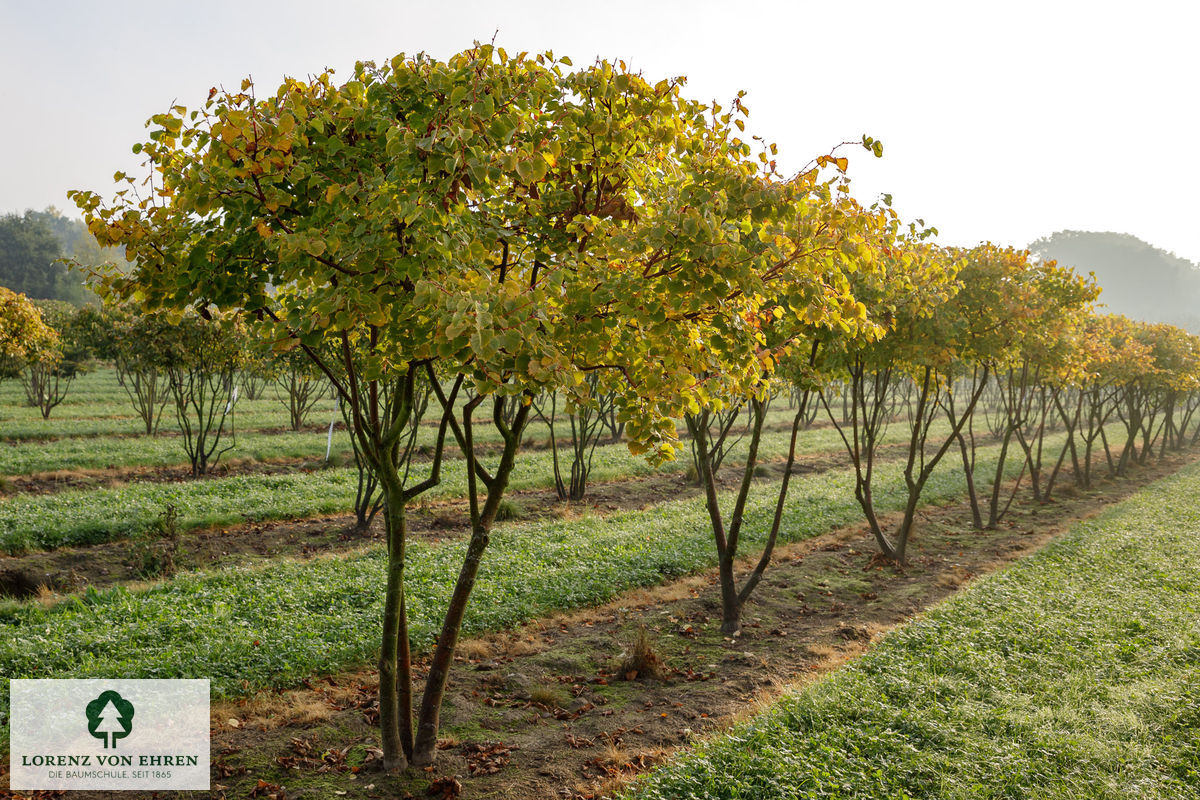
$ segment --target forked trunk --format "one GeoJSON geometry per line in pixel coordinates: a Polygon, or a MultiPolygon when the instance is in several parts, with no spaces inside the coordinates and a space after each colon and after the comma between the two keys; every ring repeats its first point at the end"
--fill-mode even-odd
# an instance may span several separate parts
{"type": "MultiPolygon", "coordinates": [[[[476,581],[480,563],[489,542],[490,531],[503,496],[506,490],[530,410],[528,402],[519,407],[510,421],[504,420],[502,401],[496,400],[494,422],[505,444],[495,474],[489,474],[479,462],[475,451],[471,416],[482,398],[477,398],[464,406],[462,427],[453,423],[455,436],[467,461],[468,491],[472,529],[471,539],[451,597],[431,662],[422,699],[410,763],[416,766],[428,766],[434,762],[440,719],[440,712],[464,616],[476,581]],[[485,500],[480,505],[479,483],[486,487],[485,500]]],[[[445,410],[453,408],[453,399],[447,401],[435,385],[435,390],[445,410]]]]}

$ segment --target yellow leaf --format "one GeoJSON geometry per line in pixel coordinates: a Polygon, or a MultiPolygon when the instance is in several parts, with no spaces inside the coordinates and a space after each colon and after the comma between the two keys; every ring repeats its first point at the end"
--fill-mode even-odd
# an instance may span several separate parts
{"type": "Polygon", "coordinates": [[[258,231],[263,238],[270,238],[274,233],[264,220],[257,220],[256,226],[258,231]]]}

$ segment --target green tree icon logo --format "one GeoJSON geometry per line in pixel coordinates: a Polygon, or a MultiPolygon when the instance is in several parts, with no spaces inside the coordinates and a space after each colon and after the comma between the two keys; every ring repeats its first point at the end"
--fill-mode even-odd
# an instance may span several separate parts
{"type": "Polygon", "coordinates": [[[135,712],[132,704],[115,691],[109,690],[103,692],[95,699],[87,704],[85,711],[88,722],[88,729],[90,734],[105,741],[105,749],[115,747],[116,740],[125,737],[130,733],[135,712]]]}

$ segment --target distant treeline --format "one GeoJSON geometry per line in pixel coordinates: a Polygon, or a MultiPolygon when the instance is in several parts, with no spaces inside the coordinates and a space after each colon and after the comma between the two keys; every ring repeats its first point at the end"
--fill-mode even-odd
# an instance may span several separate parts
{"type": "Polygon", "coordinates": [[[52,206],[42,211],[27,210],[22,214],[12,213],[0,216],[0,285],[38,300],[59,300],[78,305],[86,302],[94,297],[85,285],[85,277],[80,270],[69,267],[59,259],[73,259],[82,264],[93,265],[117,259],[119,252],[101,248],[80,220],[68,218],[52,206]]]}
{"type": "Polygon", "coordinates": [[[1040,257],[1073,266],[1080,272],[1093,271],[1103,290],[1100,301],[1111,312],[1150,322],[1170,323],[1200,334],[1200,268],[1191,262],[1149,244],[1130,234],[1063,230],[1033,242],[1029,249],[1040,257]]]}

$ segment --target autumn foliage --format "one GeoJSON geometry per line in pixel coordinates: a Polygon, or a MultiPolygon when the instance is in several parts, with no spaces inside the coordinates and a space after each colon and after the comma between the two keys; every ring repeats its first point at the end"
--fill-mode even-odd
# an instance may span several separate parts
{"type": "MultiPolygon", "coordinates": [[[[122,246],[132,268],[102,275],[104,293],[170,320],[235,319],[250,338],[327,380],[340,398],[357,454],[383,496],[390,574],[381,641],[381,722],[387,767],[432,762],[444,689],[460,626],[536,398],[561,398],[568,414],[603,413],[632,449],[658,461],[676,456],[682,419],[694,443],[721,570],[726,632],[737,632],[740,610],[768,566],[781,513],[753,572],[739,578],[733,569],[765,411],[773,393],[801,398],[777,507],[786,501],[797,430],[818,402],[841,432],[856,473],[856,494],[884,556],[903,563],[923,485],[939,462],[957,449],[968,474],[978,526],[994,525],[1005,509],[1005,456],[1020,452],[1038,500],[1048,498],[1065,462],[1081,486],[1090,480],[1092,445],[1102,442],[1113,475],[1197,436],[1198,341],[1181,330],[1093,314],[1098,288],[1087,278],[1009,247],[943,248],[930,243],[931,230],[903,224],[887,204],[866,207],[851,196],[846,155],[822,154],[794,176],[779,173],[775,146],[746,137],[742,97],[725,107],[687,100],[682,79],[651,82],[616,62],[575,68],[569,60],[478,45],[443,62],[423,55],[360,63],[344,84],[327,72],[305,81],[289,79],[263,97],[249,80],[236,91],[213,91],[196,109],[176,106],[151,120],[149,139],[133,148],[146,158],[146,175],[118,177],[119,191],[108,203],[92,192],[72,193],[101,245],[122,246]],[[470,539],[419,699],[413,681],[404,584],[406,506],[438,483],[447,440],[457,443],[469,475],[470,539]],[[889,531],[874,511],[875,461],[882,436],[890,424],[905,425],[907,502],[902,520],[889,531]],[[742,409],[752,439],[738,489],[731,498],[718,492],[710,424],[742,409]],[[1002,442],[1001,466],[987,478],[974,479],[975,439],[987,434],[1002,442]],[[412,469],[416,426],[425,417],[439,432],[426,469],[412,469]],[[486,460],[476,451],[475,429],[490,424],[500,432],[501,448],[486,460]],[[1049,428],[1070,432],[1060,450],[1043,458],[1049,428]],[[1106,423],[1124,422],[1124,443],[1109,451],[1106,423]]],[[[17,326],[37,323],[0,294],[17,326]]],[[[880,144],[866,136],[860,144],[880,156],[880,144]]]]}

